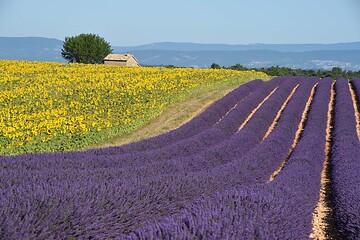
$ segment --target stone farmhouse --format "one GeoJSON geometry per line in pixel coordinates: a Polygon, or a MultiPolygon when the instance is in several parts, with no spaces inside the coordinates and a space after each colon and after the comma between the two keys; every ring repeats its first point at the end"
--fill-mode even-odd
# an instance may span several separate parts
{"type": "Polygon", "coordinates": [[[122,66],[137,67],[141,66],[140,65],[138,61],[132,54],[128,53],[126,54],[111,54],[107,55],[104,59],[104,64],[108,64],[122,66]]]}

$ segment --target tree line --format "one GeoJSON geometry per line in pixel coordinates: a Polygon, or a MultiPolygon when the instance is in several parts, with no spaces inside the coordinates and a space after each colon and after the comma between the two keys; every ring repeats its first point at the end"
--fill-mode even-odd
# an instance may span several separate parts
{"type": "Polygon", "coordinates": [[[267,68],[248,68],[240,64],[236,64],[228,67],[222,67],[214,62],[210,68],[214,69],[218,69],[223,68],[223,69],[242,70],[251,70],[263,72],[271,76],[307,76],[305,77],[316,76],[322,78],[329,77],[333,79],[337,79],[341,77],[348,78],[346,79],[359,78],[360,76],[360,71],[344,70],[339,67],[334,67],[330,70],[325,70],[317,69],[319,70],[307,69],[309,70],[303,69],[293,69],[288,67],[284,67],[274,66],[267,68]]]}

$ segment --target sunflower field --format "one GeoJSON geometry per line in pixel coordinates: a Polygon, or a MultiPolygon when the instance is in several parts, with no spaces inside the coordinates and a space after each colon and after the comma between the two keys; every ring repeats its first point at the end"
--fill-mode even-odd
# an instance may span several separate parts
{"type": "Polygon", "coordinates": [[[248,80],[267,77],[264,73],[249,71],[236,71],[221,69],[168,68],[152,67],[132,68],[104,65],[69,64],[44,62],[35,62],[8,60],[0,60],[0,155],[11,155],[32,152],[41,152],[64,151],[81,149],[95,142],[102,141],[123,133],[130,132],[160,114],[166,106],[198,86],[209,86],[236,78],[248,80]]]}

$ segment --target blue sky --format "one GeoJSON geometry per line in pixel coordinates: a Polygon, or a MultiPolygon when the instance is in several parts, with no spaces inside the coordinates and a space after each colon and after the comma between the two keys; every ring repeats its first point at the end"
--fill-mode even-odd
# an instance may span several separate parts
{"type": "Polygon", "coordinates": [[[96,33],[103,37],[113,45],[120,46],[137,45],[163,41],[209,43],[243,44],[260,43],[328,43],[360,41],[360,0],[354,0],[215,0],[115,0],[0,0],[0,36],[38,36],[54,38],[62,40],[67,36],[73,36],[82,33],[96,33]]]}

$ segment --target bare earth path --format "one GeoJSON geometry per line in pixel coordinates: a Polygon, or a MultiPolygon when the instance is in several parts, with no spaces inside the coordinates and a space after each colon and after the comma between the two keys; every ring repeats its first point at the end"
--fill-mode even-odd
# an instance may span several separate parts
{"type": "Polygon", "coordinates": [[[325,151],[326,151],[325,155],[326,157],[324,163],[323,169],[321,175],[321,187],[318,205],[317,206],[313,214],[313,231],[310,236],[310,238],[321,240],[330,239],[327,235],[327,229],[329,228],[328,221],[331,214],[331,209],[329,205],[328,193],[329,189],[330,178],[329,165],[331,150],[331,129],[332,116],[334,101],[334,83],[331,89],[331,94],[328,111],[328,117],[326,133],[326,142],[325,151]]]}

